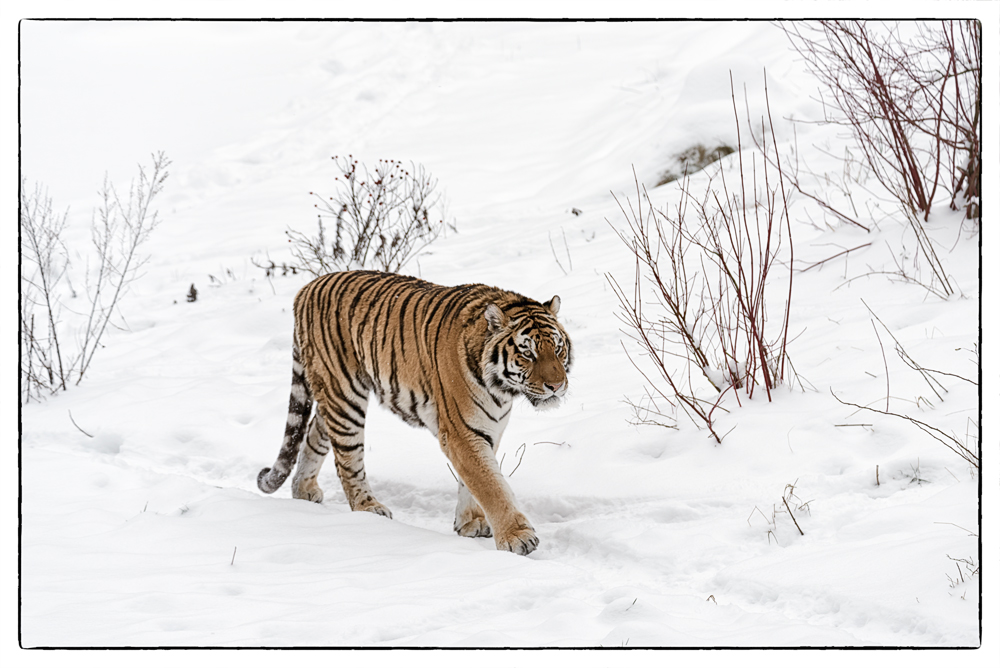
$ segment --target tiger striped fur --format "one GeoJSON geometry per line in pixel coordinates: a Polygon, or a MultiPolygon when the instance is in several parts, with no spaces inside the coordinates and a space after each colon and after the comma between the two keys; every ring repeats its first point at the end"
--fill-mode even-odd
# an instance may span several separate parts
{"type": "Polygon", "coordinates": [[[269,494],[281,486],[297,462],[292,497],[321,502],[324,496],[316,480],[325,457],[333,450],[337,472],[352,510],[365,510],[391,518],[391,512],[376,499],[366,480],[364,465],[364,424],[370,394],[408,423],[434,432],[460,480],[454,528],[462,536],[493,536],[498,549],[527,555],[537,547],[538,539],[499,468],[495,455],[516,395],[525,396],[537,409],[555,406],[565,394],[572,355],[570,338],[556,319],[560,304],[558,296],[543,304],[511,292],[479,284],[445,287],[410,277],[368,270],[328,274],[305,285],[296,296],[292,386],[284,439],[275,464],[258,474],[258,487],[269,494]],[[309,420],[314,400],[318,409],[309,420]]]}

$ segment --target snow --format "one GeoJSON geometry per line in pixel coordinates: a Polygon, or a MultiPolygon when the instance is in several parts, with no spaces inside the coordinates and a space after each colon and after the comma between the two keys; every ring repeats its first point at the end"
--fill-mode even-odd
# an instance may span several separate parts
{"type": "MultiPolygon", "coordinates": [[[[651,188],[671,157],[694,143],[735,142],[729,74],[757,114],[763,113],[763,68],[782,152],[794,147],[788,118],[819,119],[811,82],[778,29],[767,23],[356,24],[336,23],[29,23],[21,25],[23,172],[69,209],[74,262],[82,266],[94,196],[104,172],[125,183],[150,152],[163,149],[173,160],[143,276],[120,305],[125,327],[110,332],[84,383],[21,411],[20,641],[24,647],[977,647],[980,642],[980,576],[952,585],[958,557],[978,561],[980,475],[942,445],[905,421],[857,411],[834,398],[885,409],[887,364],[892,405],[963,439],[979,419],[976,387],[947,375],[943,402],[897,356],[865,304],[923,365],[976,379],[979,317],[979,232],[941,205],[928,226],[961,293],[944,302],[915,285],[868,273],[892,266],[905,241],[901,222],[881,217],[873,233],[831,222],[803,197],[791,202],[797,267],[871,241],[871,246],[794,276],[790,354],[803,383],[765,396],[727,398],[718,424],[721,446],[680,414],[676,430],[633,426],[626,398],[642,400],[644,380],[627,358],[608,272],[629,285],[635,263],[611,226],[625,227],[613,195],[634,198],[633,168],[657,205],[676,204],[676,184],[651,188]],[[290,379],[292,298],[306,276],[266,278],[250,259],[288,260],[285,227],[310,230],[315,220],[309,191],[332,191],[332,155],[350,153],[370,163],[386,157],[422,163],[439,179],[458,227],[406,269],[438,283],[485,282],[544,300],[557,293],[577,357],[564,406],[541,414],[519,402],[500,449],[501,466],[541,541],[528,558],[495,551],[493,540],[460,538],[452,530],[456,485],[434,438],[373,405],[367,423],[366,458],[369,482],[394,519],[349,511],[332,463],[320,475],[327,499],[320,505],[291,499],[288,483],[271,497],[256,490],[256,472],[273,462],[283,433],[290,379]],[[193,282],[200,293],[195,303],[183,299],[193,282]],[[781,500],[789,497],[800,532],[781,500]]],[[[846,141],[834,127],[800,124],[796,141],[813,171],[838,173],[837,155],[846,141]]]]}

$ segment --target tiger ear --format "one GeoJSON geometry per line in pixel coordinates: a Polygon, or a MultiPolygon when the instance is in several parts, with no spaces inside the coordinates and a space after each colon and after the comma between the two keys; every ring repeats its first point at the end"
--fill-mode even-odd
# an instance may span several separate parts
{"type": "Polygon", "coordinates": [[[553,315],[557,315],[560,309],[561,301],[558,295],[555,295],[548,301],[543,304],[553,315]]]}
{"type": "Polygon", "coordinates": [[[491,303],[487,307],[484,314],[485,319],[487,320],[488,326],[490,332],[495,332],[507,325],[508,321],[507,317],[496,305],[491,303]]]}

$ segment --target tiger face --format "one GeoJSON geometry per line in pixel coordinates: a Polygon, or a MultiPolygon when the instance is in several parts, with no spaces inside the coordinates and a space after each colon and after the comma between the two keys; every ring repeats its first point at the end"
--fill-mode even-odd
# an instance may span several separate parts
{"type": "Polygon", "coordinates": [[[491,389],[510,395],[521,394],[539,410],[556,407],[565,395],[568,387],[567,373],[572,361],[570,340],[556,318],[560,303],[558,295],[542,305],[535,303],[509,309],[510,316],[493,304],[488,305],[484,315],[488,324],[488,337],[484,353],[484,377],[491,389]]]}

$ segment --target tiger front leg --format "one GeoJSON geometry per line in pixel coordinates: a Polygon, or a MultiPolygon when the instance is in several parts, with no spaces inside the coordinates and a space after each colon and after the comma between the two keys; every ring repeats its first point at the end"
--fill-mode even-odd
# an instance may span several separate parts
{"type": "Polygon", "coordinates": [[[492,531],[484,512],[464,483],[460,481],[458,485],[458,502],[455,515],[454,530],[460,535],[466,537],[492,537],[492,531]]]}
{"type": "MultiPolygon", "coordinates": [[[[458,433],[441,432],[440,439],[442,449],[454,466],[457,473],[467,490],[484,513],[491,529],[497,549],[527,555],[536,549],[539,541],[534,529],[524,514],[519,511],[512,491],[501,473],[493,452],[489,444],[477,437],[464,437],[458,433]]],[[[467,502],[463,505],[460,488],[459,506],[456,518],[456,527],[458,531],[459,514],[464,510],[474,518],[474,508],[467,502]]]]}

